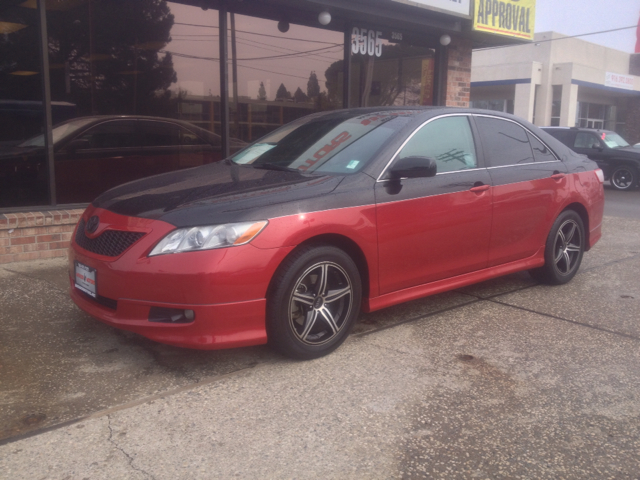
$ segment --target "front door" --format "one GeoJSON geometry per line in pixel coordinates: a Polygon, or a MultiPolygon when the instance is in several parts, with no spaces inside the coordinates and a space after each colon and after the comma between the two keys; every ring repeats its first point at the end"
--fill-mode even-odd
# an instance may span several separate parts
{"type": "Polygon", "coordinates": [[[468,117],[464,115],[454,115],[433,119],[418,129],[401,150],[396,159],[412,156],[426,156],[436,159],[438,171],[435,177],[425,178],[403,179],[400,186],[384,179],[376,183],[376,194],[378,229],[380,294],[384,294],[485,268],[487,264],[491,225],[491,184],[488,172],[478,164],[478,159],[468,117]]]}

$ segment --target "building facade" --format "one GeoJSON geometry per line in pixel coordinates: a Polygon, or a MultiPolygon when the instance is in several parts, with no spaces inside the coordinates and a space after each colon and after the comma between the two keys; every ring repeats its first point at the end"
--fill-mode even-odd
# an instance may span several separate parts
{"type": "MultiPolygon", "coordinates": [[[[65,255],[73,227],[86,204],[110,186],[147,175],[193,166],[227,156],[229,152],[303,115],[329,109],[364,106],[469,105],[472,48],[523,43],[523,29],[533,29],[533,11],[522,9],[517,16],[509,9],[509,28],[519,29],[516,38],[474,30],[471,0],[175,0],[5,0],[0,7],[0,263],[65,255]]],[[[497,12],[492,16],[483,11],[484,28],[505,21],[497,12]]]]}
{"type": "Polygon", "coordinates": [[[640,142],[640,126],[634,119],[640,103],[640,72],[634,68],[635,55],[629,54],[576,38],[567,38],[555,32],[535,33],[534,43],[524,45],[474,50],[472,62],[471,101],[473,107],[494,109],[513,113],[540,126],[574,126],[615,130],[630,141],[640,142]]]}

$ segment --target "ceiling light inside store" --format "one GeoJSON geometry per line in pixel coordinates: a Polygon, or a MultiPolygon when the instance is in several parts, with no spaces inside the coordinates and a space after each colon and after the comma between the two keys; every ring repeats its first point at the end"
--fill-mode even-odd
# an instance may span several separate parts
{"type": "Polygon", "coordinates": [[[290,27],[290,26],[289,22],[285,20],[281,20],[280,22],[279,20],[277,27],[280,32],[284,33],[288,31],[290,27]]]}
{"type": "Polygon", "coordinates": [[[25,28],[27,25],[15,23],[7,22],[0,21],[0,34],[9,34],[25,28]]]}
{"type": "Polygon", "coordinates": [[[328,25],[331,21],[331,15],[328,11],[324,11],[319,14],[318,19],[319,23],[322,25],[328,25]]]}
{"type": "Polygon", "coordinates": [[[36,75],[40,72],[30,71],[13,71],[15,72],[10,72],[10,75],[23,76],[27,76],[36,75]]]}

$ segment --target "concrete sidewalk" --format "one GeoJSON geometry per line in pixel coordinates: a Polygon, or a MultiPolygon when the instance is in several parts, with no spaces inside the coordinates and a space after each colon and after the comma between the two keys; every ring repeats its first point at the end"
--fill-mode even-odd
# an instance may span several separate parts
{"type": "Polygon", "coordinates": [[[328,357],[308,362],[291,362],[262,347],[212,352],[189,351],[165,346],[105,326],[82,313],[68,301],[66,265],[56,260],[0,267],[0,379],[0,478],[142,479],[245,478],[640,478],[640,221],[607,217],[602,241],[584,257],[582,269],[570,284],[556,288],[538,285],[522,273],[363,316],[345,345],[328,357]]]}

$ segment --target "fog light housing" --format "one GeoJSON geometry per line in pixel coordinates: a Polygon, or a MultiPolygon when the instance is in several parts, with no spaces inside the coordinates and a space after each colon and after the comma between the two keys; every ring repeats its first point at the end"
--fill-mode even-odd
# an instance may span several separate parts
{"type": "Polygon", "coordinates": [[[193,322],[195,318],[195,313],[193,310],[185,309],[186,310],[160,307],[151,307],[149,312],[148,319],[149,322],[178,324],[189,323],[193,322]]]}

